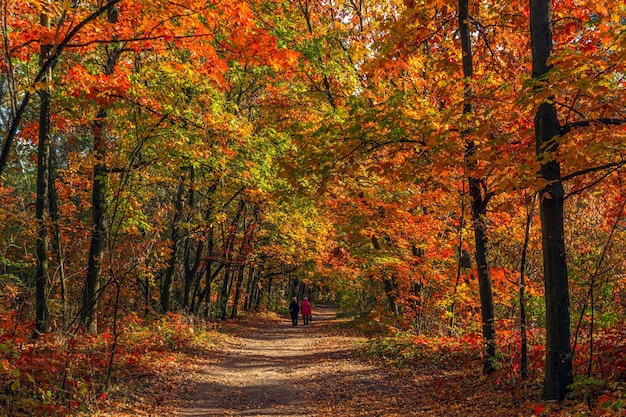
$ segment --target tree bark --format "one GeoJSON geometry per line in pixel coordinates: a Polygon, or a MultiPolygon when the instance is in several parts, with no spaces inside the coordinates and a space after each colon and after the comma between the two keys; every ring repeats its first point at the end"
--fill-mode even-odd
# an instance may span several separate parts
{"type": "Polygon", "coordinates": [[[482,324],[482,332],[484,344],[483,363],[483,373],[487,374],[495,372],[496,338],[494,308],[494,304],[490,273],[490,268],[488,258],[488,241],[485,222],[486,210],[477,179],[469,178],[470,186],[469,191],[472,198],[472,214],[475,239],[475,257],[477,265],[482,324]]]}
{"type": "Polygon", "coordinates": [[[204,251],[204,241],[199,241],[194,250],[191,248],[192,244],[191,239],[187,238],[185,245],[184,267],[185,269],[185,282],[183,298],[183,309],[188,311],[193,309],[193,298],[191,293],[191,289],[194,283],[198,283],[200,280],[198,276],[202,260],[202,255],[204,251]]]}
{"type": "Polygon", "coordinates": [[[525,226],[525,231],[520,264],[520,285],[519,294],[520,316],[520,334],[521,346],[520,375],[525,381],[528,377],[527,341],[527,319],[526,284],[525,280],[527,259],[528,248],[530,240],[530,236],[532,221],[534,214],[536,199],[536,193],[532,199],[527,210],[527,216],[525,226]]]}
{"type": "Polygon", "coordinates": [[[184,193],[185,175],[182,174],[178,187],[175,205],[175,211],[172,223],[172,236],[171,234],[172,243],[171,247],[172,251],[161,288],[161,309],[163,313],[169,312],[171,308],[171,294],[172,292],[174,279],[173,279],[176,268],[178,248],[179,247],[180,235],[179,224],[183,214],[183,201],[184,193]]]}
{"type": "Polygon", "coordinates": [[[245,263],[240,265],[238,269],[238,275],[236,284],[235,289],[235,293],[233,305],[231,312],[231,320],[237,316],[238,309],[238,305],[240,301],[245,275],[245,263]]]}
{"type": "MultiPolygon", "coordinates": [[[[90,247],[83,297],[83,307],[81,311],[81,319],[90,332],[97,333],[97,321],[98,301],[101,289],[102,263],[106,246],[107,232],[105,217],[106,211],[106,177],[107,173],[106,162],[106,156],[108,144],[105,133],[108,110],[102,107],[98,112],[94,122],[93,135],[95,159],[92,183],[92,225],[90,247]]],[[[104,65],[103,75],[112,75],[119,60],[122,50],[119,46],[114,46],[112,50],[107,50],[107,59],[104,65]]]]}
{"type": "MultiPolygon", "coordinates": [[[[58,200],[58,196],[54,182],[55,174],[52,164],[49,170],[49,205],[50,217],[54,226],[54,237],[57,254],[59,276],[63,326],[65,327],[67,323],[67,295],[65,271],[64,253],[64,248],[62,240],[60,218],[59,220],[58,200]]],[[[51,162],[53,159],[51,155],[51,162]]]]}
{"type": "Polygon", "coordinates": [[[214,227],[212,224],[209,229],[209,235],[207,241],[207,255],[205,277],[206,275],[206,286],[204,296],[204,309],[205,320],[209,320],[210,316],[211,294],[211,285],[213,280],[212,271],[212,265],[213,263],[212,258],[214,254],[214,227]]]}
{"type": "MultiPolygon", "coordinates": [[[[559,161],[550,154],[558,150],[558,143],[555,139],[560,133],[560,126],[553,98],[549,99],[539,105],[534,120],[536,147],[536,153],[540,163],[540,175],[548,184],[539,191],[542,238],[546,315],[546,364],[544,384],[544,398],[548,400],[563,400],[573,379],[571,347],[570,342],[570,318],[568,276],[564,232],[564,193],[559,161]]],[[[530,25],[532,56],[532,75],[537,81],[536,93],[542,90],[539,84],[550,70],[547,61],[552,52],[551,0],[530,0],[530,25]]]]}
{"type": "Polygon", "coordinates": [[[98,112],[94,125],[94,148],[96,160],[93,168],[92,211],[92,226],[90,246],[83,298],[83,307],[81,313],[81,320],[90,332],[97,333],[97,319],[98,301],[101,283],[102,262],[104,254],[106,238],[105,212],[106,170],[104,158],[106,153],[106,141],[104,135],[106,110],[102,109],[98,112]]]}
{"type": "Polygon", "coordinates": [[[220,316],[219,316],[221,320],[226,320],[227,316],[227,311],[228,301],[230,297],[231,276],[232,266],[226,266],[224,270],[224,275],[220,292],[220,302],[219,306],[220,316]]]}
{"type": "Polygon", "coordinates": [[[257,280],[256,268],[250,265],[248,273],[247,289],[246,296],[244,302],[244,311],[249,313],[250,309],[251,301],[253,298],[254,287],[255,287],[257,280]]]}
{"type": "MultiPolygon", "coordinates": [[[[200,284],[201,274],[200,268],[202,263],[202,257],[204,250],[205,241],[200,240],[193,249],[194,243],[188,235],[185,242],[184,259],[184,267],[185,275],[184,282],[183,309],[189,312],[193,311],[195,295],[200,284]],[[194,295],[191,294],[191,290],[195,283],[194,295]]],[[[192,208],[195,207],[195,172],[193,167],[190,167],[189,201],[188,206],[192,208]]],[[[211,210],[210,208],[205,215],[205,220],[210,221],[209,217],[211,210]]],[[[211,192],[215,190],[215,187],[211,187],[211,192]]]]}
{"type": "MultiPolygon", "coordinates": [[[[49,185],[50,177],[51,148],[50,141],[50,92],[47,86],[39,90],[40,104],[38,141],[37,194],[36,199],[36,216],[38,227],[38,233],[36,243],[36,253],[37,259],[35,291],[36,297],[36,307],[35,336],[51,331],[48,303],[49,259],[49,231],[48,231],[50,215],[49,185]]],[[[51,48],[50,44],[42,44],[40,50],[41,66],[48,57],[51,48]]],[[[45,11],[41,16],[41,25],[49,28],[50,22],[45,11]]],[[[51,79],[51,71],[49,70],[42,81],[48,83],[51,79]]]]}
{"type": "MultiPolygon", "coordinates": [[[[234,303],[231,314],[231,318],[236,317],[243,288],[245,277],[245,269],[249,253],[251,252],[257,224],[256,220],[250,220],[246,227],[244,218],[244,236],[243,236],[238,258],[239,266],[238,277],[235,289],[234,303]]],[[[255,209],[255,217],[258,218],[258,213],[255,209]]],[[[251,265],[249,269],[252,269],[251,265]]]]}
{"type": "MultiPolygon", "coordinates": [[[[476,144],[471,140],[467,140],[465,156],[468,172],[469,193],[471,200],[471,210],[475,240],[475,257],[477,265],[482,324],[482,332],[484,344],[483,361],[483,373],[488,374],[495,370],[496,334],[495,330],[494,305],[490,274],[490,268],[488,258],[488,239],[485,219],[487,202],[483,196],[480,179],[475,177],[472,172],[476,165],[476,144]]],[[[469,9],[468,0],[459,0],[459,23],[462,52],[463,71],[465,79],[471,79],[473,75],[473,58],[469,25],[469,9]]],[[[463,110],[464,116],[473,113],[473,106],[471,101],[473,93],[470,85],[466,82],[464,86],[465,103],[463,110]]],[[[462,131],[461,136],[467,136],[470,131],[462,131]]]]}
{"type": "Polygon", "coordinates": [[[246,206],[244,198],[241,198],[237,211],[232,221],[228,231],[228,235],[225,240],[223,248],[224,251],[223,260],[225,267],[224,277],[220,294],[220,319],[225,320],[227,316],[227,311],[228,301],[230,297],[230,291],[232,283],[231,276],[232,276],[234,267],[233,262],[233,256],[236,233],[240,219],[244,212],[246,206]]]}

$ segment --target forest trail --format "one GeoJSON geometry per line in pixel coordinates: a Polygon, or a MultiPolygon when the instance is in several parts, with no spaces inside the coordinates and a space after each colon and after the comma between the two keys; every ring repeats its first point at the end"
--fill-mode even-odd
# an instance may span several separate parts
{"type": "Polygon", "coordinates": [[[331,356],[338,360],[347,360],[349,345],[342,351],[337,351],[337,345],[324,341],[326,333],[322,330],[336,317],[336,306],[329,305],[316,307],[313,323],[303,327],[301,317],[298,327],[293,327],[288,319],[283,322],[247,322],[245,327],[240,328],[234,341],[226,346],[220,353],[216,364],[210,364],[205,368],[200,367],[195,388],[183,401],[184,406],[178,415],[187,417],[214,416],[281,416],[310,415],[315,412],[312,403],[315,394],[310,389],[310,380],[320,375],[319,368],[331,356]]]}
{"type": "Polygon", "coordinates": [[[356,337],[347,335],[336,319],[336,307],[332,305],[319,305],[314,307],[312,325],[293,327],[289,319],[279,321],[263,320],[256,322],[247,321],[237,328],[236,334],[230,342],[209,357],[198,357],[190,367],[186,392],[180,398],[177,416],[184,417],[234,416],[284,417],[299,416],[377,416],[382,417],[405,416],[532,416],[532,409],[509,398],[503,402],[502,393],[497,398],[482,391],[478,377],[468,378],[459,371],[441,369],[433,366],[411,372],[388,368],[378,361],[364,359],[355,354],[356,337]]]}

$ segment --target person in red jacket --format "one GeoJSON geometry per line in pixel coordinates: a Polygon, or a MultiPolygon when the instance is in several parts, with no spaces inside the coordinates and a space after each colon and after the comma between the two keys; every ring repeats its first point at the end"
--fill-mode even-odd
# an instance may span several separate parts
{"type": "Polygon", "coordinates": [[[308,300],[308,297],[305,297],[301,303],[300,306],[301,313],[303,317],[303,319],[304,325],[308,325],[311,318],[312,311],[311,306],[311,305],[308,300]]]}

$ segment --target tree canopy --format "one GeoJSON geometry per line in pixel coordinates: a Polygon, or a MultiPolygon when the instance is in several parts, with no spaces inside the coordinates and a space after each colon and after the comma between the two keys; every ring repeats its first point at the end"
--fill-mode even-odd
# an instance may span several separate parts
{"type": "Polygon", "coordinates": [[[51,332],[112,332],[121,317],[179,312],[213,321],[262,310],[281,310],[293,296],[339,301],[341,307],[403,331],[434,337],[479,334],[485,340],[484,371],[488,374],[509,359],[525,378],[528,366],[545,369],[544,397],[562,401],[579,375],[609,379],[594,356],[595,335],[622,329],[626,305],[624,246],[626,242],[626,8],[622,2],[578,0],[484,1],[347,0],[151,1],[125,0],[96,1],[2,0],[0,78],[0,308],[5,317],[0,346],[15,347],[14,322],[23,324],[38,336],[51,332]],[[547,351],[546,359],[527,363],[527,343],[547,351]],[[521,354],[504,353],[505,346],[521,354]]]}

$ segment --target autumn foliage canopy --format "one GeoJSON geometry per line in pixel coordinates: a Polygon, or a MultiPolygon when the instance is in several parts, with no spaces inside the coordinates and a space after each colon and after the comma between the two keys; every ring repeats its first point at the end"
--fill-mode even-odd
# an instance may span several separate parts
{"type": "Polygon", "coordinates": [[[282,1],[2,0],[0,78],[0,382],[8,387],[3,401],[8,412],[63,403],[70,407],[92,407],[136,353],[126,343],[154,322],[176,328],[180,314],[211,322],[265,310],[283,311],[293,296],[332,301],[399,339],[383,349],[413,349],[466,342],[484,362],[483,371],[514,379],[544,379],[544,397],[561,401],[569,392],[584,392],[609,409],[624,408],[626,277],[626,6],[621,1],[561,0],[504,1],[288,0],[282,1]],[[37,349],[59,352],[48,371],[35,383],[28,355],[42,354],[37,349]],[[71,375],[90,349],[100,354],[90,357],[106,377],[71,375]],[[554,370],[546,345],[572,363],[554,370]],[[28,401],[28,383],[41,387],[41,393],[28,401]]]}

